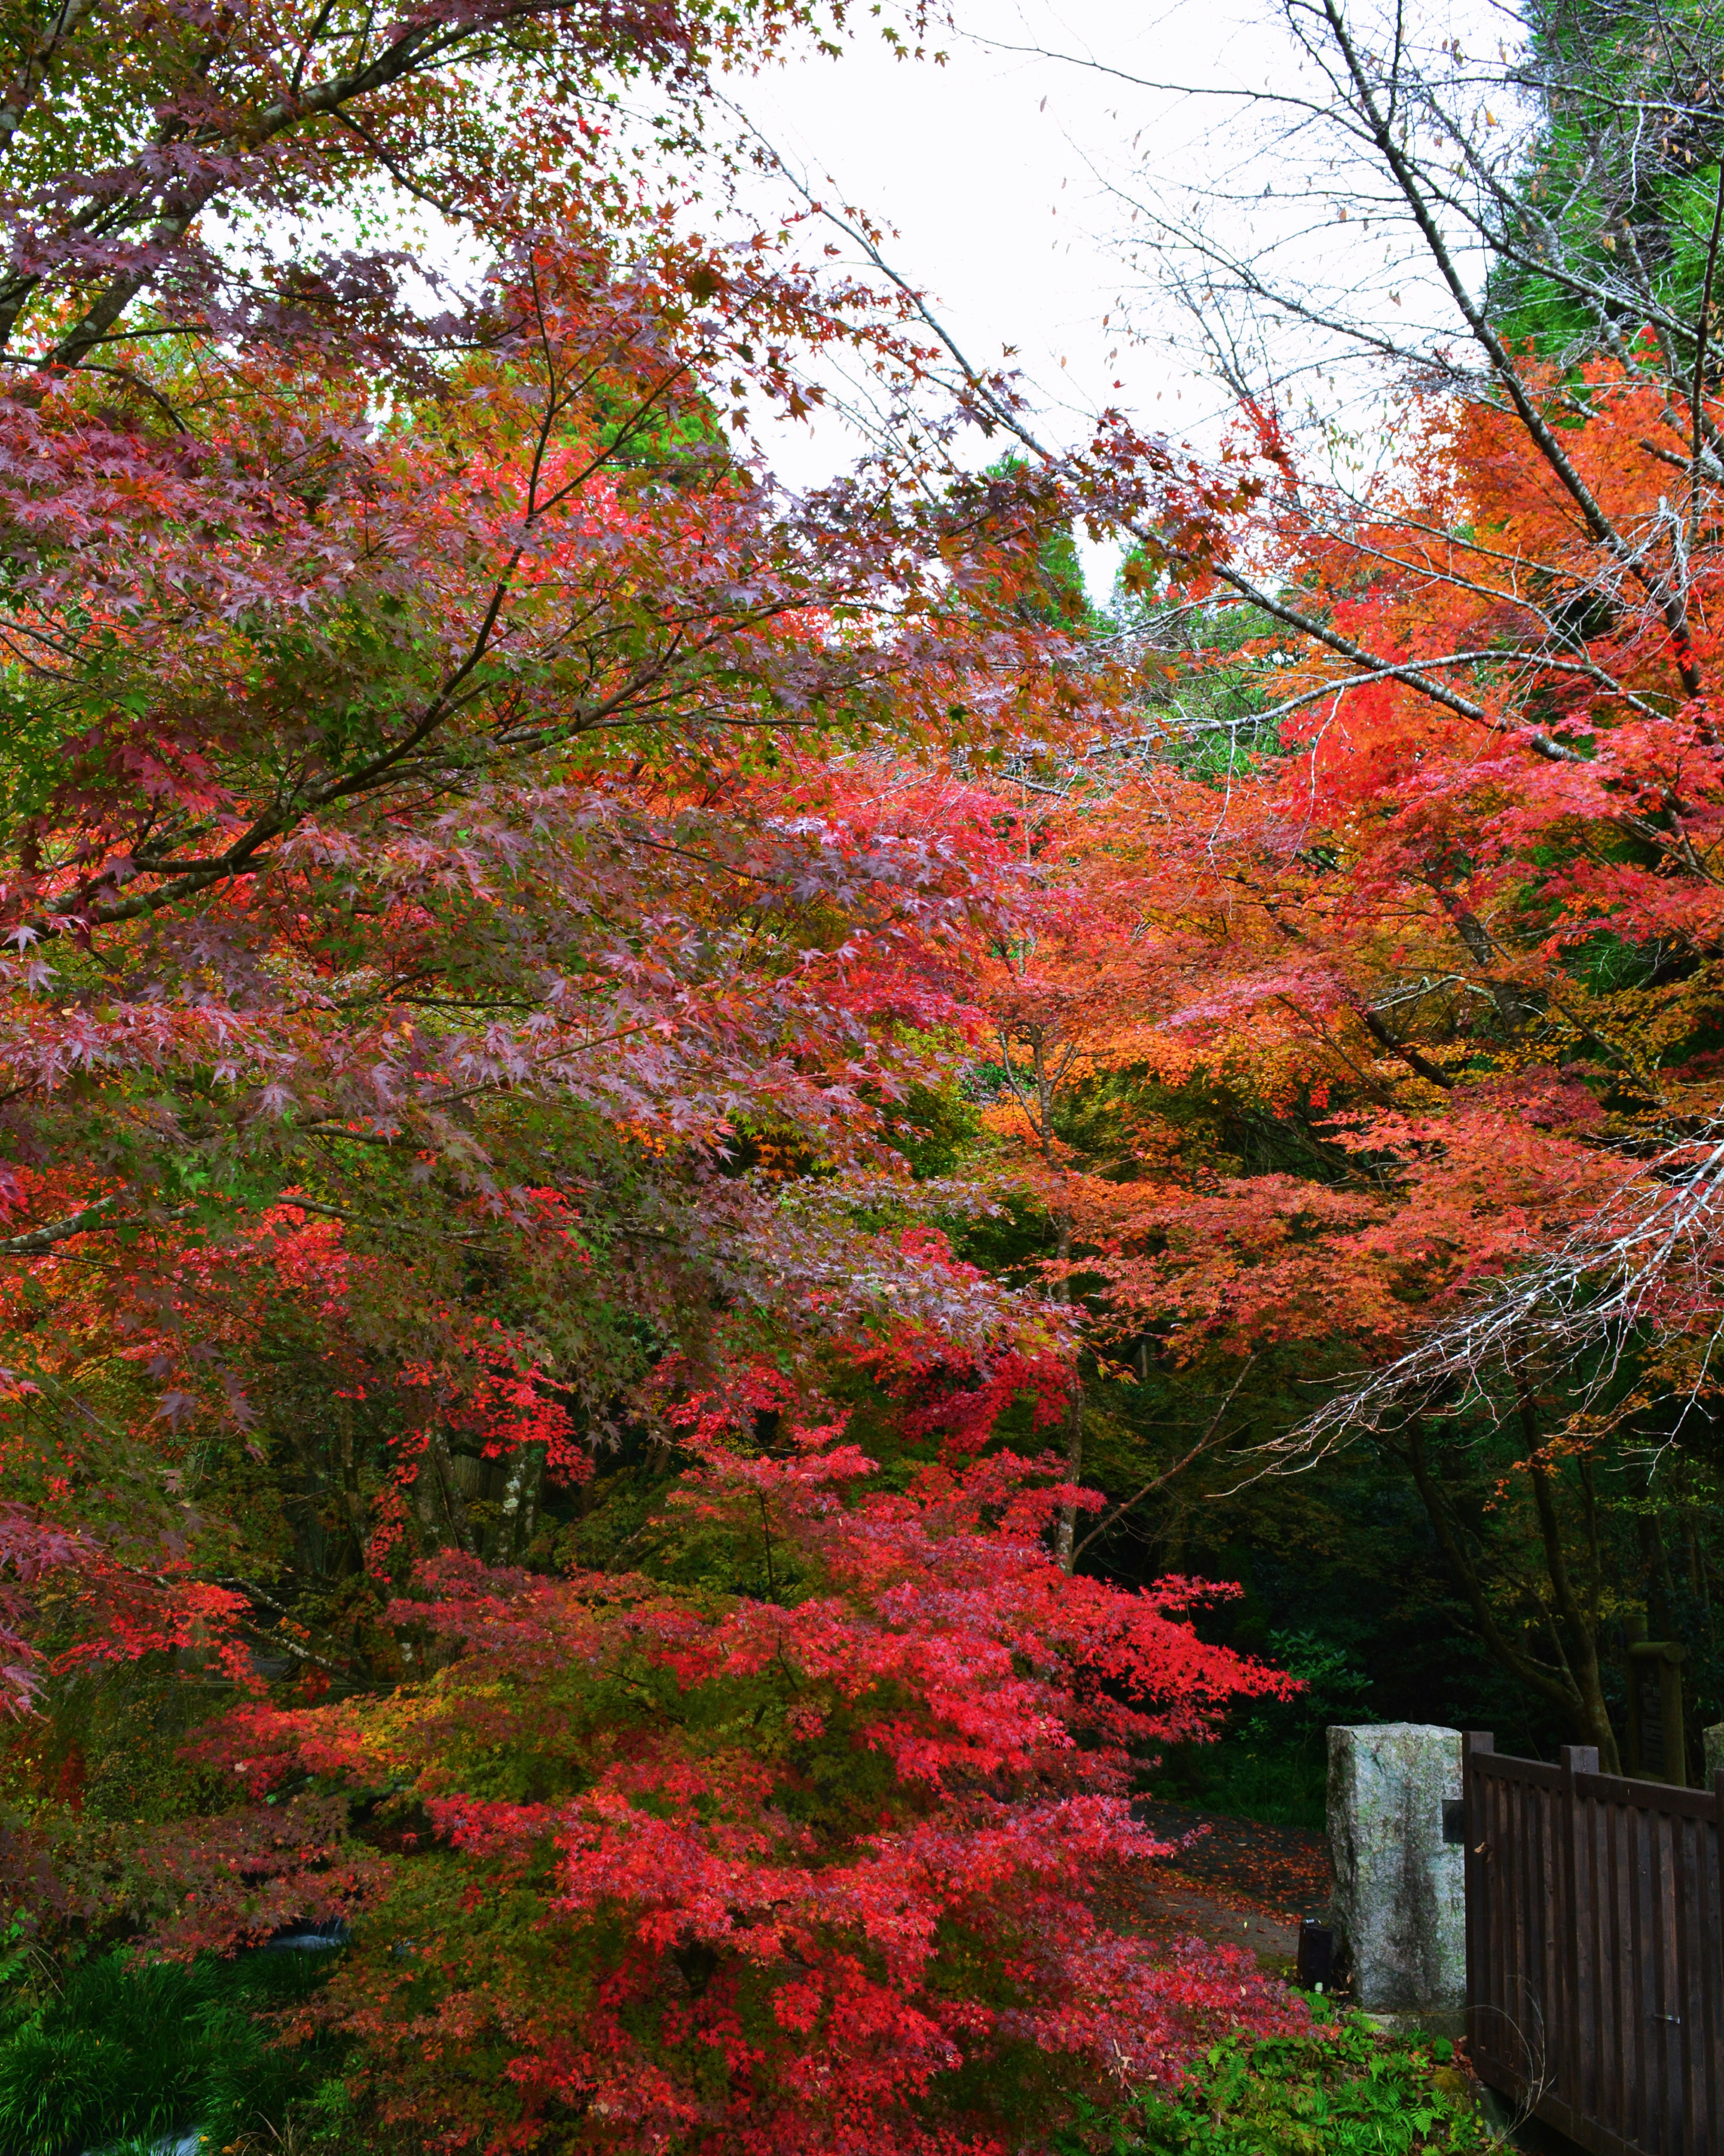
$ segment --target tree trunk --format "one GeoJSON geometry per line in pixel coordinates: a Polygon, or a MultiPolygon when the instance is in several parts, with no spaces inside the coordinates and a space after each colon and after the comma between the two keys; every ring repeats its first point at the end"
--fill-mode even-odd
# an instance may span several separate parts
{"type": "Polygon", "coordinates": [[[1590,1649],[1590,1686],[1583,1657],[1578,1673],[1560,1633],[1554,1642],[1562,1666],[1550,1668],[1521,1650],[1503,1632],[1485,1596],[1480,1575],[1458,1536],[1429,1469],[1421,1433],[1415,1424],[1408,1435],[1408,1461],[1444,1560],[1473,1616],[1478,1635],[1489,1651],[1516,1680],[1568,1713],[1582,1740],[1597,1745],[1604,1772],[1619,1772],[1619,1753],[1598,1683],[1595,1626],[1586,1630],[1590,1649]]]}
{"type": "MultiPolygon", "coordinates": [[[[1083,1462],[1083,1419],[1084,1390],[1080,1378],[1074,1373],[1066,1418],[1065,1480],[1075,1484],[1080,1478],[1083,1462]]],[[[1062,1570],[1069,1574],[1074,1570],[1075,1559],[1075,1527],[1078,1514],[1074,1506],[1062,1507],[1056,1523],[1055,1555],[1062,1570]]]]}
{"type": "Polygon", "coordinates": [[[525,1554],[531,1539],[546,1460],[546,1446],[540,1441],[522,1445],[511,1465],[500,1503],[500,1517],[491,1561],[501,1566],[516,1562],[525,1554]]]}
{"type": "Polygon", "coordinates": [[[434,1549],[451,1543],[471,1556],[478,1553],[463,1496],[456,1481],[445,1433],[434,1424],[429,1435],[413,1486],[414,1508],[428,1546],[434,1549]]]}
{"type": "Polygon", "coordinates": [[[1529,1446],[1526,1465],[1544,1548],[1547,1568],[1565,1640],[1569,1665],[1578,1689],[1579,1732],[1584,1741],[1597,1746],[1603,1772],[1620,1772],[1619,1751],[1601,1685],[1598,1644],[1599,1628],[1598,1609],[1585,1608],[1574,1590],[1563,1548],[1551,1476],[1538,1454],[1539,1430],[1532,1398],[1523,1390],[1520,1402],[1522,1428],[1529,1446]]]}
{"type": "MultiPolygon", "coordinates": [[[[1080,1375],[1074,1369],[1066,1416],[1065,1471],[1067,1482],[1076,1483],[1080,1478],[1083,1464],[1083,1417],[1084,1392],[1080,1375]]],[[[1075,1568],[1076,1507],[1066,1505],[1058,1515],[1055,1533],[1055,1556],[1062,1571],[1070,1574],[1075,1568]]],[[[1056,1254],[1062,1265],[1070,1259],[1071,1229],[1069,1217],[1062,1216],[1059,1221],[1056,1254]]],[[[1056,1300],[1069,1304],[1070,1301],[1070,1280],[1062,1276],[1056,1286],[1056,1300]]]]}

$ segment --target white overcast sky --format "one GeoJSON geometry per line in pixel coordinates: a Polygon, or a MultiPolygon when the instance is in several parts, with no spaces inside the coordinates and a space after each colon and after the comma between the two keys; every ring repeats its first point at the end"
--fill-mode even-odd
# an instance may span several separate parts
{"type": "MultiPolygon", "coordinates": [[[[801,58],[741,86],[737,100],[762,135],[818,194],[860,203],[895,233],[888,249],[895,268],[927,293],[973,365],[989,366],[1011,344],[1054,436],[1111,401],[1180,438],[1216,413],[1216,395],[1162,349],[1121,339],[1117,299],[1128,278],[1117,244],[1126,214],[1105,184],[1142,162],[1177,179],[1202,182],[1211,161],[1230,163],[1230,130],[1245,115],[1213,92],[1287,82],[1290,50],[1274,0],[1157,0],[1141,8],[1115,0],[955,0],[956,30],[939,38],[946,64],[895,60],[865,12],[841,59],[801,58]],[[1179,85],[1195,95],[1142,85],[1179,85]]],[[[776,433],[769,446],[775,465],[793,485],[826,477],[844,454],[830,425],[776,433]]],[[[1496,0],[1426,0],[1419,29],[1430,38],[1446,24],[1496,44],[1506,13],[1496,0]]],[[[1116,553],[1085,548],[1093,595],[1106,598],[1116,553]]]]}
{"type": "MultiPolygon", "coordinates": [[[[738,100],[772,146],[818,191],[859,203],[895,232],[887,252],[898,271],[925,289],[973,365],[988,367],[1011,345],[1055,433],[1113,400],[1154,414],[1171,432],[1198,399],[1195,384],[1168,375],[1166,357],[1122,343],[1116,326],[1122,264],[1107,242],[1123,218],[1100,180],[1147,121],[1158,154],[1191,162],[1193,137],[1215,115],[1092,69],[1003,48],[1021,46],[1094,58],[1152,80],[1227,81],[1262,50],[1265,32],[1229,25],[1214,7],[1137,9],[1114,0],[958,0],[958,34],[939,38],[946,64],[894,59],[865,15],[841,59],[802,59],[751,82],[738,100]]],[[[771,445],[775,463],[792,485],[824,477],[843,450],[829,430],[777,434],[771,445]]],[[[1106,548],[1086,565],[1097,596],[1106,598],[1114,555],[1106,548]]]]}

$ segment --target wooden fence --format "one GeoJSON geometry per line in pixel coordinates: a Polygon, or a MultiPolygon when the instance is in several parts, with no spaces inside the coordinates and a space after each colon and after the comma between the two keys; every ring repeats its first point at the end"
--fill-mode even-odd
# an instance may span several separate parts
{"type": "Polygon", "coordinates": [[[1469,2051],[1480,2077],[1598,2156],[1724,2156],[1724,1922],[1721,1922],[1720,1829],[1724,1829],[1724,1774],[1708,1792],[1598,1774],[1595,1749],[1568,1747],[1556,1767],[1496,1754],[1489,1734],[1467,1733],[1464,1763],[1469,2051]]]}

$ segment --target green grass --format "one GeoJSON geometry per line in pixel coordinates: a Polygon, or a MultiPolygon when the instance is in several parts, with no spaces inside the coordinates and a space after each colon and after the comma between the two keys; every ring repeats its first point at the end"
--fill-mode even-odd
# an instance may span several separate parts
{"type": "Polygon", "coordinates": [[[117,1953],[92,1958],[29,1994],[14,1977],[0,2011],[0,2150],[13,2156],[79,2156],[82,2150],[140,2145],[198,2126],[218,2147],[283,2116],[331,2067],[316,2048],[275,2048],[259,2016],[303,1998],[320,1981],[327,1955],[294,1953],[248,1956],[227,1963],[206,1956],[192,1964],[141,1963],[117,1953]]]}
{"type": "Polygon", "coordinates": [[[1064,2156],[1470,2156],[1498,2146],[1475,2114],[1464,2075],[1453,2065],[1453,2046],[1443,2040],[1388,2038],[1375,2032],[1361,2015],[1352,2015],[1308,2039],[1252,2043],[1237,2038],[1213,2047],[1198,2078],[1170,2097],[1149,2097],[1128,2113],[1088,2118],[1080,2132],[1058,2143],[1064,2156]]]}

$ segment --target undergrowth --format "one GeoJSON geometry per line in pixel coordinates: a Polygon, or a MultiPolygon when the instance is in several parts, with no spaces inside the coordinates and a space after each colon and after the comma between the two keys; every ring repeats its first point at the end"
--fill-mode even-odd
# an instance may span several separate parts
{"type": "Polygon", "coordinates": [[[1444,2040],[1388,2038],[1376,2032],[1362,2015],[1350,2015],[1306,2039],[1255,2042],[1236,2038],[1212,2047],[1197,2078],[1168,2096],[1148,2095],[1127,2113],[1087,2118],[1081,2131],[1055,2143],[1065,2156],[1471,2156],[1499,2145],[1478,2118],[1451,2045],[1444,2040]]]}
{"type": "Polygon", "coordinates": [[[266,2018],[305,1997],[321,1980],[327,1954],[297,1953],[248,1955],[226,1963],[205,1956],[192,1964],[143,1963],[117,1953],[93,1958],[31,1991],[15,1978],[0,2005],[0,2150],[6,2156],[78,2156],[85,2149],[127,2150],[198,2127],[216,2148],[279,2122],[295,2103],[315,2102],[319,2082],[333,2064],[316,2046],[282,2047],[271,2043],[266,2018]]]}
{"type": "MultiPolygon", "coordinates": [[[[151,1965],[115,1953],[90,1960],[31,1997],[15,1984],[0,2012],[0,2150],[6,2156],[126,2156],[196,2125],[212,2149],[329,2146],[340,2122],[321,2113],[341,2085],[318,2046],[285,2049],[270,2042],[269,2020],[321,1980],[323,1955],[251,1955],[235,1961],[151,1965]]],[[[1078,2128],[1055,2139],[1057,2156],[1482,2156],[1497,2144],[1475,2114],[1465,2082],[1445,2041],[1386,2038],[1351,2014],[1306,2038],[1255,2042],[1239,2036],[1213,2046],[1193,2079],[1171,2093],[1148,2092],[1125,2112],[1086,2112],[1078,2128]]]]}
{"type": "Polygon", "coordinates": [[[1280,1744],[1256,1744],[1234,1738],[1210,1747],[1170,1748],[1147,1791],[1156,1798],[1193,1807],[1202,1811],[1321,1835],[1326,1825],[1326,1740],[1321,1733],[1316,1738],[1296,1738],[1280,1744]]]}

